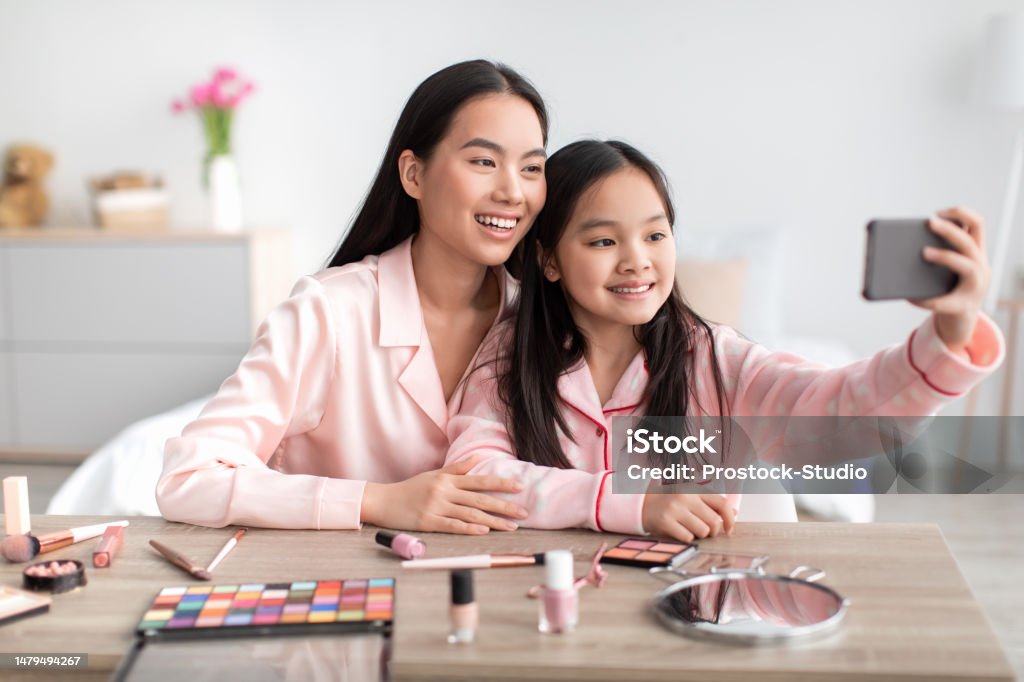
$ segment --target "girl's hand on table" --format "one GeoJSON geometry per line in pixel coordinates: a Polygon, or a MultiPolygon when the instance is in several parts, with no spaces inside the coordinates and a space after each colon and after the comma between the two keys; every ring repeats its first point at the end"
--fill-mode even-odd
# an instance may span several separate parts
{"type": "Polygon", "coordinates": [[[691,542],[695,539],[717,536],[723,533],[730,534],[734,526],[736,513],[723,495],[715,494],[687,494],[655,493],[647,492],[645,496],[642,513],[643,530],[651,534],[668,536],[683,542],[691,542]]]}
{"type": "Polygon", "coordinates": [[[528,511],[519,505],[486,493],[516,493],[522,490],[520,481],[488,475],[466,475],[476,463],[475,456],[441,469],[425,472],[401,482],[389,484],[367,482],[363,495],[361,517],[363,521],[378,526],[396,529],[478,535],[488,533],[491,529],[508,531],[515,530],[518,526],[506,517],[522,519],[527,517],[528,511]]]}
{"type": "Polygon", "coordinates": [[[939,211],[928,221],[932,231],[946,240],[952,248],[925,247],[923,254],[925,260],[949,268],[958,274],[959,282],[952,292],[928,299],[911,301],[913,305],[933,311],[938,335],[952,352],[966,354],[965,347],[971,338],[988,289],[991,275],[985,249],[985,230],[984,219],[970,208],[956,207],[939,211]]]}

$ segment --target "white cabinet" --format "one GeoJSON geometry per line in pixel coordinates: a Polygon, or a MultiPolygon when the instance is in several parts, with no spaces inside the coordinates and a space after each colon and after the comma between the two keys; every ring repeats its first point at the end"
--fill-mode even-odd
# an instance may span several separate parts
{"type": "Polygon", "coordinates": [[[212,392],[235,368],[250,344],[252,333],[272,307],[286,296],[293,279],[288,232],[267,229],[229,236],[206,232],[151,232],[51,229],[0,231],[0,451],[68,455],[87,453],[132,422],[212,392]]]}

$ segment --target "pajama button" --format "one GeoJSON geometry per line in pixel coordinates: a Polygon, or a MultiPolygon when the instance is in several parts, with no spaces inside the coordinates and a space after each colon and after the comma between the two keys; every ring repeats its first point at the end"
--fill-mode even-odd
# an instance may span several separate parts
{"type": "Polygon", "coordinates": [[[604,434],[604,430],[602,427],[598,426],[595,431],[596,436],[601,436],[604,434]]]}

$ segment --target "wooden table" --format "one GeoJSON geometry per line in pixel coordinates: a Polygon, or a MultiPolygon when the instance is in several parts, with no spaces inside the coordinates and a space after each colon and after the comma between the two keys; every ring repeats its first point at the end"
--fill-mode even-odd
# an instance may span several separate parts
{"type": "MultiPolygon", "coordinates": [[[[581,623],[576,633],[562,637],[537,633],[537,603],[524,597],[527,588],[542,581],[542,570],[536,567],[476,571],[476,594],[482,620],[475,644],[450,646],[445,642],[448,626],[448,573],[402,571],[398,558],[373,542],[374,527],[356,531],[285,531],[253,529],[216,571],[214,583],[397,576],[398,580],[391,670],[394,680],[530,679],[535,680],[862,680],[1012,680],[1011,669],[936,526],[929,524],[741,523],[732,537],[705,541],[708,548],[771,554],[770,568],[783,573],[801,563],[825,568],[829,576],[822,581],[852,601],[845,623],[826,639],[780,647],[744,648],[682,638],[663,629],[650,618],[647,605],[661,582],[638,569],[610,565],[606,587],[581,592],[581,623]]],[[[54,597],[51,613],[0,626],[0,652],[89,653],[90,676],[75,674],[74,679],[106,679],[130,646],[133,629],[154,594],[164,586],[191,583],[189,577],[160,558],[146,544],[154,537],[203,561],[214,554],[231,532],[176,524],[150,517],[135,517],[127,531],[126,544],[110,569],[87,569],[89,584],[83,590],[54,597]]],[[[534,552],[565,548],[576,554],[578,574],[584,573],[590,556],[603,539],[615,543],[619,537],[583,531],[519,531],[480,538],[422,533],[430,556],[494,552],[534,552]]],[[[36,533],[106,520],[102,517],[33,517],[36,533]]],[[[93,540],[51,553],[46,557],[90,560],[93,540]]],[[[0,563],[0,583],[18,586],[23,565],[0,563]]],[[[0,679],[12,678],[11,670],[1,670],[0,679]]]]}

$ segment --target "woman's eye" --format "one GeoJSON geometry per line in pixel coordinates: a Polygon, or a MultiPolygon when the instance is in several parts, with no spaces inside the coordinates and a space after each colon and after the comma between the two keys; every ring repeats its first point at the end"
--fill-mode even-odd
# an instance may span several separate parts
{"type": "Polygon", "coordinates": [[[470,162],[477,165],[489,167],[495,167],[494,161],[490,159],[475,159],[470,162]]]}
{"type": "Polygon", "coordinates": [[[595,240],[589,243],[590,246],[603,247],[610,246],[614,245],[614,241],[610,239],[604,238],[606,239],[601,239],[595,240]]]}
{"type": "Polygon", "coordinates": [[[539,165],[532,165],[523,169],[527,172],[532,173],[543,173],[543,167],[539,165]]]}
{"type": "Polygon", "coordinates": [[[657,232],[650,235],[648,239],[652,241],[660,241],[666,238],[665,233],[657,232]]]}

